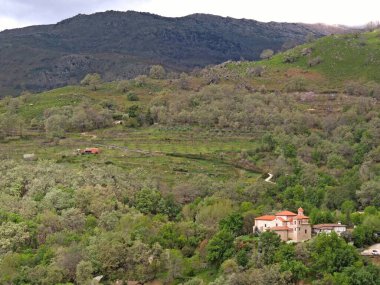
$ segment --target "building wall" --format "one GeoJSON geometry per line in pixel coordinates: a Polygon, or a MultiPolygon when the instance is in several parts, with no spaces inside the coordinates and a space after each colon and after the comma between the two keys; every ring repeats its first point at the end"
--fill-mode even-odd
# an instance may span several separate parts
{"type": "Polygon", "coordinates": [[[338,233],[339,234],[346,231],[346,227],[342,227],[344,226],[340,227],[334,227],[334,231],[338,233]]]}
{"type": "Polygon", "coordinates": [[[282,241],[287,241],[289,240],[288,231],[286,230],[283,230],[279,231],[273,231],[279,235],[282,241]]]}
{"type": "MultiPolygon", "coordinates": [[[[273,231],[280,235],[281,240],[285,241],[292,240],[299,242],[306,240],[311,239],[312,230],[311,226],[306,219],[304,221],[296,219],[291,222],[283,222],[277,218],[272,221],[262,220],[255,220],[255,227],[257,227],[259,231],[263,231],[268,230],[273,227],[280,226],[287,226],[292,230],[286,231],[273,231]]],[[[284,219],[287,219],[287,216],[283,216],[284,219]]]]}
{"type": "Polygon", "coordinates": [[[274,226],[285,226],[286,224],[287,223],[277,218],[273,221],[274,226]]]}
{"type": "Polygon", "coordinates": [[[275,222],[273,221],[259,220],[255,220],[255,227],[256,227],[261,231],[262,231],[271,227],[274,227],[275,226],[275,222]]]}
{"type": "Polygon", "coordinates": [[[324,233],[332,233],[330,232],[334,231],[339,235],[343,232],[345,232],[347,230],[346,227],[342,226],[343,227],[333,227],[333,229],[314,229],[313,232],[317,233],[315,234],[324,233]]]}
{"type": "Polygon", "coordinates": [[[293,230],[293,239],[297,242],[304,241],[310,239],[311,239],[311,231],[312,229],[310,224],[298,224],[293,230]]]}

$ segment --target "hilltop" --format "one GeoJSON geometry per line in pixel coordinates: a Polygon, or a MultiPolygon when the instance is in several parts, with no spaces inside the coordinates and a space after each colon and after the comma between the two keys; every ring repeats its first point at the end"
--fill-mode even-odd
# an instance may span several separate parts
{"type": "Polygon", "coordinates": [[[150,65],[159,63],[171,70],[180,71],[189,71],[196,67],[204,67],[211,64],[216,64],[229,60],[257,60],[263,49],[281,50],[285,42],[290,47],[304,42],[307,35],[311,33],[318,37],[331,33],[328,29],[321,29],[312,25],[273,22],[265,23],[252,20],[227,18],[212,15],[196,14],[178,18],[169,18],[147,13],[110,11],[89,15],[79,15],[53,25],[36,26],[0,32],[0,96],[15,94],[23,90],[39,91],[76,83],[87,73],[98,72],[108,81],[116,79],[132,78],[139,74],[146,73],[150,65]]]}

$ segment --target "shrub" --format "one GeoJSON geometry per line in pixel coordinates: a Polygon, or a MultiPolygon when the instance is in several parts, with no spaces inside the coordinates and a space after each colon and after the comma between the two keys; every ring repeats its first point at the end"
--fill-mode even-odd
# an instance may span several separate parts
{"type": "Polygon", "coordinates": [[[322,62],[322,58],[319,56],[316,57],[308,60],[308,66],[311,67],[318,65],[322,62]]]}
{"type": "Polygon", "coordinates": [[[138,95],[137,95],[134,93],[128,93],[127,97],[128,101],[139,101],[139,99],[138,95]]]}
{"type": "Polygon", "coordinates": [[[288,92],[297,92],[306,91],[306,82],[304,78],[300,77],[296,78],[294,78],[289,81],[286,85],[285,90],[288,92]]]}
{"type": "Polygon", "coordinates": [[[247,73],[250,75],[257,77],[261,77],[264,72],[264,68],[261,66],[255,66],[257,67],[248,68],[247,73]]]}
{"type": "Polygon", "coordinates": [[[289,52],[285,54],[283,59],[283,63],[293,63],[297,61],[298,60],[298,56],[294,53],[289,52]]]}
{"type": "Polygon", "coordinates": [[[156,79],[164,79],[166,75],[166,72],[164,68],[160,65],[153,65],[150,70],[149,75],[151,78],[156,79]]]}

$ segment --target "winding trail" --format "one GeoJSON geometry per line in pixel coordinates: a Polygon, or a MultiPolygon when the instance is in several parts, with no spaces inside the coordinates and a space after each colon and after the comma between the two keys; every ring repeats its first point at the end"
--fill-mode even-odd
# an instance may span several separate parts
{"type": "Polygon", "coordinates": [[[269,173],[268,174],[269,176],[264,180],[269,183],[276,184],[272,181],[270,180],[273,178],[273,174],[269,173]]]}

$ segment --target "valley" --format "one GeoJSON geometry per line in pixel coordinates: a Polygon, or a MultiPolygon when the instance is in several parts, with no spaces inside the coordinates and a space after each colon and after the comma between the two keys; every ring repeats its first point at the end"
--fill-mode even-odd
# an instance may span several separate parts
{"type": "MultiPolygon", "coordinates": [[[[64,86],[44,91],[25,90],[17,97],[3,90],[0,108],[0,284],[61,284],[274,285],[308,284],[317,285],[378,285],[380,270],[374,258],[359,255],[364,249],[379,242],[380,220],[380,80],[379,58],[380,30],[324,36],[256,62],[233,57],[236,61],[219,62],[222,57],[208,57],[213,65],[185,72],[190,65],[178,70],[149,60],[143,73],[120,77],[86,68],[72,80],[56,83],[64,86]],[[311,232],[314,225],[345,228],[343,232],[311,232]],[[293,232],[288,235],[280,232],[289,229],[293,232]]],[[[107,27],[119,27],[119,13],[112,13],[73,17],[53,27],[33,27],[28,30],[59,29],[79,23],[86,24],[89,17],[111,17],[107,27]]],[[[211,16],[197,15],[170,20],[151,15],[128,13],[129,17],[148,17],[159,23],[172,21],[201,22],[211,16]]],[[[12,34],[22,42],[26,29],[0,33],[0,38],[12,34]]],[[[237,20],[211,17],[215,21],[242,23],[237,20]]],[[[44,33],[32,32],[33,36],[46,37],[44,33]]],[[[58,43],[48,39],[36,43],[58,43]]],[[[247,26],[261,24],[248,21],[247,26]]],[[[171,32],[159,37],[170,38],[171,32]]],[[[35,89],[46,89],[43,83],[35,89]]]]}

